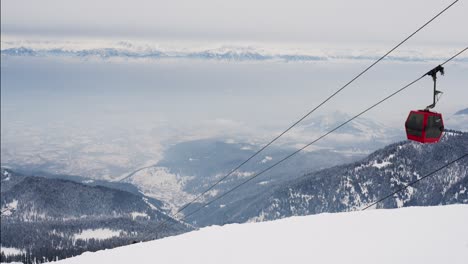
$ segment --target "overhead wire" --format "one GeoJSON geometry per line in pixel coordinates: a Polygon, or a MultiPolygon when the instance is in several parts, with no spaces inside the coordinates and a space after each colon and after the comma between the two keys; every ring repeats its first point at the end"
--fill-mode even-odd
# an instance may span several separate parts
{"type": "MultiPolygon", "coordinates": [[[[423,75],[396,91],[364,110],[363,111],[337,126],[331,130],[312,141],[301,148],[293,152],[287,156],[280,160],[258,173],[219,196],[209,202],[206,203],[201,207],[187,215],[183,217],[186,218],[197,212],[203,208],[209,205],[225,196],[254,179],[292,157],[313,144],[339,129],[352,121],[363,114],[374,108],[385,101],[399,93],[407,88],[425,77],[427,73],[424,73],[423,75]]],[[[467,47],[462,50],[441,64],[439,65],[443,65],[452,60],[468,49],[467,47]]]]}
{"type": "Polygon", "coordinates": [[[465,153],[465,154],[458,158],[449,162],[435,170],[418,179],[411,182],[391,193],[382,198],[381,198],[362,209],[360,210],[362,211],[366,210],[379,203],[406,189],[421,181],[422,180],[434,175],[438,172],[455,163],[456,162],[465,158],[468,156],[468,153],[465,153]]]}
{"type": "Polygon", "coordinates": [[[219,179],[202,192],[189,202],[177,210],[172,216],[175,217],[181,212],[191,205],[197,201],[207,193],[222,182],[240,168],[259,154],[268,147],[301,122],[343,90],[360,77],[395,50],[416,34],[437,18],[460,0],[456,0],[442,10],[425,23],[399,43],[379,58],[340,88],[311,110],[270,141],[244,161],[237,166],[228,173],[219,179]]]}
{"type": "MultiPolygon", "coordinates": [[[[416,30],[373,63],[348,82],[343,86],[298,120],[285,130],[239,165],[217,181],[204,191],[188,203],[177,210],[171,217],[175,218],[178,214],[191,205],[231,175],[240,168],[285,134],[294,127],[343,90],[353,82],[369,70],[396,49],[433,21],[460,0],[456,0],[449,5],[416,30]]],[[[209,203],[189,214],[184,216],[183,219],[197,212],[202,208],[221,198],[253,179],[274,167],[280,163],[293,156],[302,150],[346,124],[356,118],[357,116],[344,123],[340,126],[317,139],[303,148],[295,152],[266,169],[246,181],[235,187],[226,193],[209,202],[209,203]]],[[[162,226],[167,222],[169,218],[168,218],[159,225],[162,226]]],[[[422,78],[421,76],[417,81],[422,78]]]]}
{"type": "MultiPolygon", "coordinates": [[[[232,188],[196,209],[188,214],[184,215],[184,217],[178,220],[184,220],[210,205],[241,187],[256,178],[277,166],[278,165],[292,157],[313,144],[339,129],[352,121],[367,112],[389,99],[394,96],[406,89],[420,80],[427,76],[427,72],[422,75],[416,79],[382,99],[376,103],[369,107],[327,132],[301,148],[297,150],[263,170],[246,180],[232,188]]],[[[444,65],[457,57],[468,49],[468,47],[466,47],[439,65],[444,65]]],[[[169,220],[166,220],[157,226],[162,226],[169,220]]]]}

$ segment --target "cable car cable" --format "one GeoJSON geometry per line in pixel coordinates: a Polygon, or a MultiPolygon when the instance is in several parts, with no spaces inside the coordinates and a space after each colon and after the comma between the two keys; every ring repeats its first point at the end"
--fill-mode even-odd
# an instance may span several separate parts
{"type": "Polygon", "coordinates": [[[452,161],[437,169],[414,181],[395,191],[365,207],[366,208],[361,209],[361,211],[363,211],[377,204],[378,203],[383,201],[387,199],[397,193],[402,191],[415,184],[422,180],[431,176],[445,168],[464,158],[468,157],[468,152],[460,157],[452,161]]]}
{"type": "MultiPolygon", "coordinates": [[[[301,148],[295,151],[284,158],[278,161],[269,167],[256,174],[250,178],[232,188],[226,192],[212,200],[206,203],[202,206],[186,215],[182,218],[184,219],[196,213],[202,209],[220,199],[225,196],[254,179],[295,155],[308,147],[342,127],[355,119],[365,113],[379,105],[407,88],[420,80],[426,76],[426,72],[420,77],[418,78],[396,91],[356,115],[324,134],[313,141],[307,144],[301,148]]],[[[468,50],[468,46],[450,58],[440,65],[443,65],[452,60],[462,53],[468,50]]]]}
{"type": "MultiPolygon", "coordinates": [[[[425,77],[428,73],[424,73],[423,75],[381,100],[358,114],[349,119],[333,129],[324,134],[318,138],[299,149],[265,169],[243,182],[219,196],[193,211],[181,218],[184,219],[196,213],[206,207],[237,189],[254,179],[295,155],[306,148],[330,134],[334,132],[343,126],[382,103],[395,95],[399,93],[420,80],[425,77]]],[[[466,47],[439,65],[444,65],[457,57],[468,49],[468,47],[466,47]]],[[[166,220],[157,226],[163,226],[169,220],[166,220]]]]}
{"type": "MultiPolygon", "coordinates": [[[[188,217],[198,212],[207,206],[211,204],[237,189],[266,172],[280,164],[321,139],[332,133],[353,120],[394,96],[425,77],[428,73],[424,73],[423,75],[394,92],[358,114],[349,119],[333,129],[324,134],[318,138],[299,149],[265,169],[243,182],[237,185],[221,195],[206,203],[200,207],[186,215],[180,219],[177,220],[181,221],[184,220],[188,217]]],[[[466,47],[439,65],[444,65],[457,57],[468,49],[468,47],[466,47]]],[[[172,218],[168,218],[161,223],[157,225],[155,229],[159,228],[166,224],[172,218]]],[[[182,211],[180,208],[176,213],[171,216],[173,217],[182,211]]],[[[187,206],[183,207],[186,208],[187,206]]]]}
{"type": "Polygon", "coordinates": [[[174,217],[202,197],[216,186],[222,182],[240,168],[272,144],[297,125],[326,103],[343,90],[378,63],[420,31],[442,14],[460,0],[456,0],[449,5],[416,30],[403,40],[378,59],[335,92],[327,98],[314,108],[307,113],[281,133],[257,151],[247,159],[241,163],[227,174],[218,180],[208,188],[189,202],[177,210],[173,217],[174,217]]]}

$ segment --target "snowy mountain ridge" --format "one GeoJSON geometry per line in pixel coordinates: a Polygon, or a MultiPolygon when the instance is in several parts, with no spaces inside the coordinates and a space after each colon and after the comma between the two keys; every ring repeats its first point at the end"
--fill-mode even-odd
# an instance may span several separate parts
{"type": "MultiPolygon", "coordinates": [[[[148,59],[152,60],[171,59],[190,59],[224,61],[264,61],[287,62],[310,62],[340,60],[353,60],[364,61],[377,59],[385,52],[378,48],[329,48],[317,48],[311,49],[284,47],[273,44],[268,47],[262,47],[257,45],[245,44],[230,45],[220,44],[214,45],[198,44],[184,45],[167,45],[156,43],[121,41],[117,42],[109,41],[70,41],[62,42],[41,40],[21,40],[12,39],[2,42],[2,56],[57,57],[94,58],[107,59],[148,59]]],[[[453,52],[452,49],[427,49],[428,53],[417,50],[402,50],[386,59],[393,61],[414,62],[440,60],[453,52]]],[[[466,61],[468,57],[462,56],[455,60],[466,61]]]]}
{"type": "Polygon", "coordinates": [[[17,249],[22,253],[16,254],[10,254],[11,261],[21,260],[25,255],[41,259],[53,260],[57,255],[61,258],[72,256],[88,250],[92,251],[107,248],[130,244],[134,241],[160,237],[182,233],[194,229],[188,225],[170,217],[164,208],[162,202],[140,194],[98,185],[94,186],[68,180],[46,178],[17,174],[9,169],[1,168],[1,246],[17,249]],[[163,221],[169,223],[168,227],[163,229],[158,228],[163,221]]]}
{"type": "Polygon", "coordinates": [[[468,108],[467,108],[460,110],[455,113],[454,115],[468,115],[468,108]]]}
{"type": "MultiPolygon", "coordinates": [[[[468,152],[468,133],[453,131],[447,131],[439,144],[421,144],[416,142],[406,141],[391,144],[358,161],[308,173],[301,175],[281,184],[271,186],[265,190],[260,190],[235,202],[231,202],[234,196],[224,197],[210,207],[215,207],[220,204],[227,205],[211,214],[211,209],[202,209],[199,217],[205,217],[218,218],[219,223],[241,223],[249,221],[259,221],[272,220],[299,215],[307,215],[328,212],[339,212],[356,210],[365,206],[419,178],[464,155],[468,152]]],[[[436,173],[431,177],[397,194],[392,198],[378,204],[376,208],[394,208],[408,206],[418,206],[441,205],[459,203],[468,204],[468,158],[465,158],[436,173]]],[[[190,218],[188,222],[200,219],[190,218]]]]}
{"type": "MultiPolygon", "coordinates": [[[[269,197],[271,204],[260,215],[276,218],[280,216],[301,215],[325,212],[335,212],[353,210],[360,208],[384,195],[413,181],[440,167],[446,163],[467,153],[468,134],[446,133],[445,137],[439,144],[431,145],[425,145],[413,142],[396,143],[374,153],[364,160],[353,164],[340,166],[308,175],[288,186],[280,187],[273,196],[269,197]]],[[[468,203],[468,197],[466,191],[468,184],[468,159],[464,159],[445,169],[429,179],[407,189],[378,205],[379,208],[390,208],[417,205],[432,205],[456,203],[468,203]]]]}

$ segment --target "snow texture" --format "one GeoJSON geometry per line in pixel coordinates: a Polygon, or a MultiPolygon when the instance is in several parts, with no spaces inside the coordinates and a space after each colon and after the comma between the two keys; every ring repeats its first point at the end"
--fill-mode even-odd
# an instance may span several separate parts
{"type": "Polygon", "coordinates": [[[2,245],[1,250],[1,252],[7,256],[12,255],[16,255],[24,253],[24,250],[12,247],[3,247],[2,245]]]}
{"type": "Polygon", "coordinates": [[[113,237],[117,237],[119,236],[121,231],[119,230],[113,230],[106,228],[102,228],[100,229],[90,229],[84,230],[80,233],[79,234],[75,234],[74,237],[76,240],[80,239],[85,240],[94,239],[99,240],[103,240],[108,239],[113,237]]]}
{"type": "Polygon", "coordinates": [[[468,205],[452,205],[435,207],[413,207],[397,209],[385,209],[346,213],[326,214],[288,218],[270,222],[214,226],[181,235],[143,243],[92,253],[87,252],[79,256],[57,262],[66,264],[83,263],[201,263],[209,264],[228,263],[361,263],[417,263],[434,264],[445,263],[458,264],[465,263],[468,258],[468,205]]]}
{"type": "Polygon", "coordinates": [[[273,158],[270,156],[265,156],[265,157],[261,162],[261,163],[265,163],[272,160],[273,158]]]}
{"type": "Polygon", "coordinates": [[[13,213],[17,208],[18,204],[18,200],[13,200],[13,201],[7,204],[6,204],[4,208],[2,208],[1,213],[2,216],[11,216],[13,213]]]}

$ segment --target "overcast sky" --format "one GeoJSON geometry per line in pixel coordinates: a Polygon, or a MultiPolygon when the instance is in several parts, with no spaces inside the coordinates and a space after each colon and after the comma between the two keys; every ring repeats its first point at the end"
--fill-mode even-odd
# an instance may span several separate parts
{"type": "MultiPolygon", "coordinates": [[[[360,0],[350,1],[334,0],[326,1],[294,0],[290,1],[252,0],[221,1],[215,0],[186,0],[164,1],[138,0],[134,1],[112,0],[93,1],[89,0],[72,1],[54,0],[1,0],[1,11],[2,34],[15,34],[49,36],[53,35],[66,36],[108,37],[127,38],[131,37],[160,40],[234,41],[309,42],[313,41],[326,42],[395,42],[401,39],[451,3],[453,0],[360,0]]],[[[468,25],[468,5],[465,0],[459,2],[426,30],[417,35],[413,41],[426,44],[459,44],[467,41],[462,25],[468,25]]]]}

